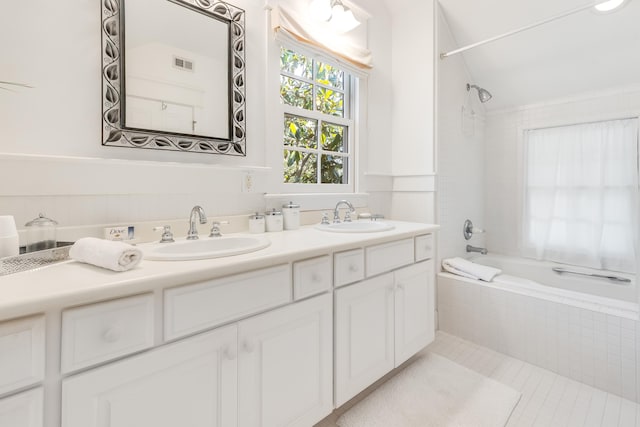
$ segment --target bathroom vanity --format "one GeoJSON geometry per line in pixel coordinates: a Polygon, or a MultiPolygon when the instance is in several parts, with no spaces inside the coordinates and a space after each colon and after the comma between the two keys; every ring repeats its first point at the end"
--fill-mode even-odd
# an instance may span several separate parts
{"type": "Polygon", "coordinates": [[[395,229],[374,233],[329,233],[310,227],[267,235],[272,245],[259,251],[225,258],[177,262],[144,260],[137,269],[119,274],[73,261],[0,279],[0,427],[113,427],[136,426],[172,427],[186,425],[231,427],[284,426],[311,426],[434,340],[434,235],[437,226],[393,221],[395,229]]]}

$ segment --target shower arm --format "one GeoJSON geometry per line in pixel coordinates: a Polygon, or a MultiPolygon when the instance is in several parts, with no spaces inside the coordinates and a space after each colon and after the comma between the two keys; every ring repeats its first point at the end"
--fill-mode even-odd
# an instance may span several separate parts
{"type": "Polygon", "coordinates": [[[585,5],[578,8],[567,11],[549,18],[538,21],[534,23],[484,40],[465,46],[461,48],[440,54],[440,59],[445,59],[449,57],[483,45],[489,43],[523,32],[528,30],[554,21],[591,8],[604,2],[601,0],[596,2],[585,5]]]}

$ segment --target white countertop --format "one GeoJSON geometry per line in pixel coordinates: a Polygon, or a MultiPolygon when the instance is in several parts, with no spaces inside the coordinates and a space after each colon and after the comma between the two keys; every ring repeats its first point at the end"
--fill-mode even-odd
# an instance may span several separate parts
{"type": "Polygon", "coordinates": [[[256,252],[223,258],[189,261],[156,261],[144,260],[135,268],[126,272],[115,272],[90,265],[69,261],[21,273],[0,277],[0,320],[41,313],[47,310],[77,305],[146,292],[164,288],[216,278],[327,254],[386,242],[432,232],[438,229],[438,225],[424,224],[384,220],[396,226],[392,230],[373,233],[331,233],[318,230],[311,226],[302,227],[298,230],[263,234],[271,241],[271,246],[256,252]]]}

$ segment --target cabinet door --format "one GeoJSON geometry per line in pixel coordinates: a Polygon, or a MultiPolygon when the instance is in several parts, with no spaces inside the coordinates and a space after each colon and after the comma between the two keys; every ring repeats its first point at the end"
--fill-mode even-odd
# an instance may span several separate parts
{"type": "Polygon", "coordinates": [[[43,391],[41,387],[33,390],[22,393],[12,396],[0,399],[0,427],[43,427],[43,391]]]}
{"type": "Polygon", "coordinates": [[[434,272],[433,261],[427,261],[401,269],[395,272],[396,291],[395,296],[395,366],[398,366],[435,339],[434,300],[434,272]]]}
{"type": "Polygon", "coordinates": [[[363,390],[392,369],[394,365],[394,288],[393,273],[388,274],[339,289],[335,292],[336,376],[336,391],[335,400],[336,406],[341,405],[363,390]]]}
{"type": "Polygon", "coordinates": [[[63,384],[62,427],[140,427],[144,426],[163,427],[187,426],[192,427],[234,427],[237,423],[237,327],[232,325],[105,366],[64,380],[63,384]]]}
{"type": "Polygon", "coordinates": [[[333,368],[332,327],[332,308],[331,293],[320,296],[255,317],[239,323],[239,425],[245,427],[289,427],[294,426],[307,427],[318,422],[332,411],[332,382],[333,368]]]}

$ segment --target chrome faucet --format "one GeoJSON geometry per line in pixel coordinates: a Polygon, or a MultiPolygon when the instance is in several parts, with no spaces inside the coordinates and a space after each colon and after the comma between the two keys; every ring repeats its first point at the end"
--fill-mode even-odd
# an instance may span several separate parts
{"type": "Polygon", "coordinates": [[[486,248],[475,247],[470,245],[467,245],[466,248],[466,252],[470,253],[471,252],[475,252],[485,255],[489,252],[488,251],[486,248]]]}
{"type": "Polygon", "coordinates": [[[200,224],[207,224],[207,219],[206,214],[201,206],[194,206],[191,211],[190,215],[189,224],[189,230],[186,239],[189,240],[195,240],[199,239],[198,234],[196,222],[196,217],[198,217],[200,224]]]}
{"type": "Polygon", "coordinates": [[[355,213],[355,209],[353,206],[349,201],[345,200],[342,200],[337,203],[335,208],[334,213],[333,223],[340,223],[341,221],[339,215],[339,209],[342,204],[346,205],[349,209],[350,210],[345,213],[344,222],[351,222],[351,213],[355,213]]]}

